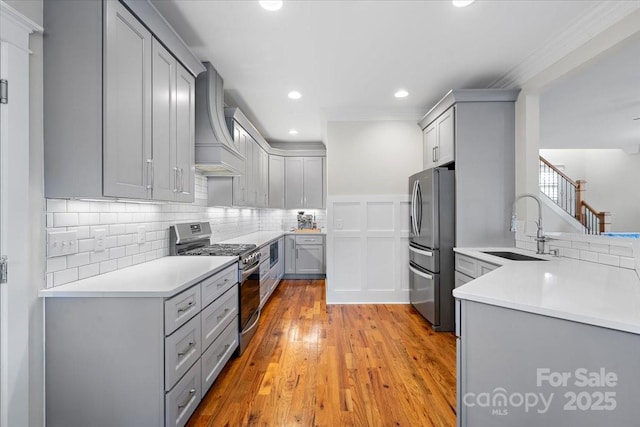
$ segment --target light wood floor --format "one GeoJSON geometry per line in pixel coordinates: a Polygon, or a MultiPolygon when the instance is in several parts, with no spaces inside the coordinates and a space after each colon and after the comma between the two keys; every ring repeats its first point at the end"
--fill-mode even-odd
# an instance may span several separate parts
{"type": "Polygon", "coordinates": [[[231,361],[220,375],[189,422],[188,426],[331,426],[455,426],[455,336],[450,333],[435,333],[424,319],[408,305],[326,305],[324,280],[311,281],[283,281],[263,310],[259,329],[243,355],[231,361]]]}

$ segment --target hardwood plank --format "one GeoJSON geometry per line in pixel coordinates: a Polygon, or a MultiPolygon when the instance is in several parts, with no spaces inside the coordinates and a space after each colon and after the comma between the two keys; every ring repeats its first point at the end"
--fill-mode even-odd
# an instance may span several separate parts
{"type": "Polygon", "coordinates": [[[207,394],[188,423],[188,427],[247,426],[396,426],[455,426],[456,340],[454,334],[434,332],[429,324],[409,305],[326,305],[324,280],[282,281],[263,310],[258,331],[243,355],[230,361],[207,394]]]}

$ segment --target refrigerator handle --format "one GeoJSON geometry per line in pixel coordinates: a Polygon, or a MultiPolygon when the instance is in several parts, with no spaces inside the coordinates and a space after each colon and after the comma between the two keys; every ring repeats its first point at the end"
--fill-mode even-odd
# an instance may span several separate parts
{"type": "Polygon", "coordinates": [[[414,235],[417,235],[416,218],[416,190],[418,182],[419,181],[414,181],[414,182],[411,199],[411,221],[412,231],[414,235]]]}
{"type": "Polygon", "coordinates": [[[411,246],[409,248],[410,251],[418,254],[421,255],[429,257],[433,257],[433,252],[430,251],[420,250],[411,246]]]}
{"type": "Polygon", "coordinates": [[[419,181],[417,181],[416,190],[416,204],[417,206],[416,211],[417,215],[416,222],[416,236],[420,236],[421,227],[422,221],[422,200],[421,189],[419,181]]]}
{"type": "Polygon", "coordinates": [[[429,280],[433,280],[433,276],[431,275],[420,271],[411,266],[409,266],[410,271],[419,276],[429,280]]]}

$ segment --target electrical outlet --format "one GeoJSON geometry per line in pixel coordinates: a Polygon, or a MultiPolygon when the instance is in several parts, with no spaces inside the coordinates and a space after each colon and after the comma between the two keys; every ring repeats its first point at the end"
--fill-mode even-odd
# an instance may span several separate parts
{"type": "Polygon", "coordinates": [[[78,252],[77,231],[69,231],[67,232],[48,232],[47,241],[47,256],[48,258],[66,255],[73,254],[78,252]]]}
{"type": "Polygon", "coordinates": [[[143,226],[139,226],[137,229],[137,236],[138,234],[137,240],[138,244],[144,244],[146,241],[146,228],[143,226]]]}
{"type": "Polygon", "coordinates": [[[94,252],[101,252],[105,250],[106,229],[96,229],[94,232],[94,252]]]}

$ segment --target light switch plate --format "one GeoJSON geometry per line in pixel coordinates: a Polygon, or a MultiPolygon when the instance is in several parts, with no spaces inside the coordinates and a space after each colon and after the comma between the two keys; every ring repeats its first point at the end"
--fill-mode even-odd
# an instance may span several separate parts
{"type": "Polygon", "coordinates": [[[146,241],[146,228],[143,226],[139,226],[137,229],[137,236],[138,234],[137,240],[138,244],[144,244],[146,241]]]}
{"type": "Polygon", "coordinates": [[[343,229],[343,219],[336,219],[335,222],[335,226],[337,230],[339,230],[343,229]]]}
{"type": "Polygon", "coordinates": [[[101,252],[105,250],[106,229],[96,229],[94,232],[94,252],[101,252]]]}
{"type": "Polygon", "coordinates": [[[47,257],[49,258],[77,253],[78,251],[77,231],[68,231],[66,232],[48,232],[47,239],[47,257]]]}

